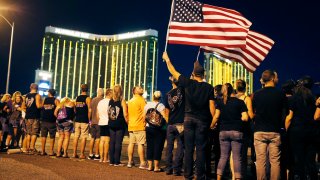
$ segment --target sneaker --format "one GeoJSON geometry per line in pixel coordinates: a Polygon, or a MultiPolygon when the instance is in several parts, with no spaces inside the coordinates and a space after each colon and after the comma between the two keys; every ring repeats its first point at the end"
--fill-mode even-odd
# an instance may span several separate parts
{"type": "Polygon", "coordinates": [[[114,166],[114,164],[110,163],[109,166],[114,166]]]}
{"type": "Polygon", "coordinates": [[[148,163],[146,162],[142,164],[140,164],[139,169],[145,170],[148,169],[148,163]]]}
{"type": "Polygon", "coordinates": [[[128,162],[127,166],[128,168],[132,168],[134,166],[134,162],[128,162]]]}
{"type": "Polygon", "coordinates": [[[89,160],[94,160],[94,154],[89,154],[88,159],[89,160]]]}
{"type": "Polygon", "coordinates": [[[100,155],[95,155],[94,158],[94,160],[100,160],[100,155]]]}
{"type": "Polygon", "coordinates": [[[114,164],[115,167],[121,167],[125,166],[125,164],[121,163],[117,164],[114,164]]]}

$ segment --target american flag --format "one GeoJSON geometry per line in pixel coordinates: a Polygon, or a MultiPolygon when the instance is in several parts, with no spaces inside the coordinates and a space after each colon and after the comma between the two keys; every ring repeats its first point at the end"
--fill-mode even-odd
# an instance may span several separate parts
{"type": "Polygon", "coordinates": [[[274,44],[274,41],[266,36],[256,32],[250,31],[248,32],[247,41],[247,45],[245,49],[237,48],[217,48],[205,46],[200,48],[207,52],[214,52],[225,58],[232,60],[234,60],[242,64],[245,68],[251,72],[254,72],[256,69],[265,58],[271,49],[274,44]]]}
{"type": "Polygon", "coordinates": [[[168,42],[172,44],[182,44],[198,46],[223,47],[234,48],[246,48],[246,38],[250,27],[252,23],[244,17],[237,11],[220,7],[204,4],[191,0],[174,0],[174,5],[169,30],[168,42]]]}

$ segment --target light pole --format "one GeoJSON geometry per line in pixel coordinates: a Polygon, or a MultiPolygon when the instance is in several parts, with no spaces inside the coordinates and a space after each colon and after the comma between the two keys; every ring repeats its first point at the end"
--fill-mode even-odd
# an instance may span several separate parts
{"type": "Polygon", "coordinates": [[[10,25],[11,29],[11,35],[10,48],[9,53],[8,68],[7,76],[6,89],[6,93],[10,92],[9,91],[9,87],[10,73],[11,64],[12,50],[13,39],[14,27],[14,22],[12,22],[12,24],[2,15],[0,13],[0,17],[1,17],[10,25]]]}

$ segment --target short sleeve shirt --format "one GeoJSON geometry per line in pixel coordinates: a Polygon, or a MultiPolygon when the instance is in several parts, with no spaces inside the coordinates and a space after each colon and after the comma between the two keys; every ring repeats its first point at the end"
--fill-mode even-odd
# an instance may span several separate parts
{"type": "Polygon", "coordinates": [[[205,82],[199,82],[195,80],[192,80],[183,76],[184,75],[180,75],[178,82],[179,86],[184,87],[185,91],[185,116],[190,116],[195,117],[203,121],[209,121],[212,119],[209,106],[209,102],[210,100],[214,100],[214,87],[209,84],[205,82]]]}

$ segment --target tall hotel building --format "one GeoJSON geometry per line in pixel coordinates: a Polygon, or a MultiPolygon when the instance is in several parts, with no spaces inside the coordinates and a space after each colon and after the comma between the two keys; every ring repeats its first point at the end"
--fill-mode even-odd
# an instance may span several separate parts
{"type": "Polygon", "coordinates": [[[216,54],[210,53],[205,53],[204,64],[206,71],[206,78],[207,82],[214,86],[219,84],[223,84],[228,83],[232,84],[234,88],[236,88],[235,84],[237,79],[242,79],[243,81],[244,79],[247,84],[247,93],[250,94],[253,92],[253,73],[250,72],[244,68],[244,66],[237,62],[231,61],[227,59],[225,59],[216,54]]]}
{"type": "Polygon", "coordinates": [[[89,86],[89,93],[91,96],[95,95],[97,88],[107,88],[112,87],[116,84],[120,84],[123,88],[124,98],[127,100],[132,97],[132,88],[136,85],[141,85],[147,93],[147,100],[151,100],[152,92],[157,89],[157,75],[158,53],[158,32],[155,30],[147,30],[114,35],[99,35],[76,31],[48,26],[45,30],[45,35],[43,39],[41,70],[49,71],[53,73],[52,82],[52,88],[56,89],[60,97],[69,97],[73,99],[80,94],[80,85],[86,82],[89,86]]]}

